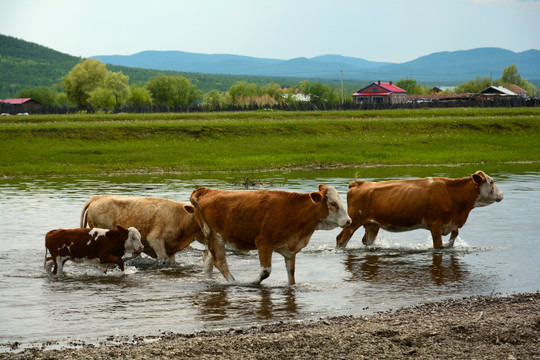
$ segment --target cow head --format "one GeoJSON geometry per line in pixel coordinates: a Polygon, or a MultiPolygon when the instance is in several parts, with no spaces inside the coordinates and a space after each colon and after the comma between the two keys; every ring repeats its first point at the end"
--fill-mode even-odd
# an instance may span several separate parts
{"type": "Polygon", "coordinates": [[[310,193],[310,196],[313,202],[317,203],[322,202],[328,207],[328,216],[320,221],[318,225],[318,229],[325,230],[330,230],[336,227],[344,227],[351,224],[351,220],[347,213],[343,199],[340,196],[337,192],[334,187],[321,184],[319,186],[319,192],[310,193]]]}
{"type": "Polygon", "coordinates": [[[494,202],[499,202],[503,199],[504,195],[494,183],[493,179],[482,171],[478,171],[470,176],[474,182],[479,190],[479,194],[475,202],[474,207],[479,207],[486,206],[494,202]]]}
{"type": "Polygon", "coordinates": [[[141,241],[141,234],[137,229],[133,227],[129,227],[129,229],[126,229],[118,225],[117,228],[120,232],[128,232],[128,236],[125,242],[124,246],[126,252],[129,252],[139,254],[145,249],[141,241]]]}

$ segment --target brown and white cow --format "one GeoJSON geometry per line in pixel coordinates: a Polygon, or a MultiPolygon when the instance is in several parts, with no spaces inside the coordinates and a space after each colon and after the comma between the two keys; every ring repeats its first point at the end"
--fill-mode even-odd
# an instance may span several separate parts
{"type": "Polygon", "coordinates": [[[471,210],[475,207],[485,206],[503,200],[503,193],[496,187],[492,178],[480,170],[468,177],[454,179],[435,177],[416,179],[375,182],[356,180],[350,183],[347,195],[348,213],[352,220],[352,224],[344,228],[337,237],[337,247],[345,247],[356,230],[363,225],[366,230],[362,242],[366,245],[370,245],[374,242],[380,228],[393,232],[407,231],[417,229],[426,229],[431,232],[434,248],[439,248],[443,245],[442,236],[451,233],[448,245],[452,247],[460,229],[465,223],[471,210]]]}
{"type": "Polygon", "coordinates": [[[46,234],[45,241],[46,250],[45,253],[45,269],[49,272],[53,266],[52,273],[57,275],[61,275],[63,270],[63,266],[67,260],[87,260],[98,259],[101,264],[117,264],[123,272],[124,270],[124,263],[122,258],[125,253],[139,253],[143,251],[143,246],[140,233],[136,228],[132,227],[128,229],[119,226],[114,230],[94,228],[59,229],[50,231],[46,234]],[[52,267],[47,263],[52,259],[52,267]],[[47,251],[51,256],[47,257],[47,251]]]}
{"type": "Polygon", "coordinates": [[[168,260],[170,264],[175,264],[175,254],[190,245],[194,238],[203,241],[204,237],[194,217],[192,207],[189,203],[178,202],[166,199],[150,197],[129,197],[110,195],[95,195],[85,203],[81,214],[80,227],[97,227],[113,229],[117,224],[126,227],[135,226],[140,231],[145,248],[144,252],[158,260],[168,260]]]}
{"type": "Polygon", "coordinates": [[[259,283],[270,275],[272,252],[278,252],[284,257],[290,286],[295,284],[294,272],[296,254],[307,245],[314,231],[318,229],[329,230],[338,226],[343,227],[350,224],[351,220],[346,212],[343,200],[332,186],[319,185],[319,191],[308,193],[263,190],[253,191],[212,190],[207,188],[200,188],[194,191],[190,198],[195,210],[195,215],[206,237],[207,247],[204,258],[205,275],[210,279],[214,265],[218,268],[227,281],[236,281],[228,269],[225,251],[225,243],[229,244],[240,250],[258,250],[261,271],[255,283],[259,283]]]}

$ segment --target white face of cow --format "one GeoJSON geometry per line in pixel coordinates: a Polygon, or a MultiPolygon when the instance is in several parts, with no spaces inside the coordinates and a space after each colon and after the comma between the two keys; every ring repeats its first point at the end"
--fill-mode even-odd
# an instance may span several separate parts
{"type": "Polygon", "coordinates": [[[494,180],[490,176],[480,171],[472,175],[473,179],[479,186],[480,191],[478,196],[475,202],[475,207],[479,207],[486,206],[495,202],[499,202],[503,199],[504,195],[494,183],[494,180]]]}
{"type": "Polygon", "coordinates": [[[343,200],[335,189],[335,188],[331,186],[327,186],[327,202],[329,213],[327,217],[321,220],[318,226],[318,229],[325,230],[331,230],[339,226],[343,228],[351,223],[351,219],[348,215],[346,210],[345,205],[343,200]]]}
{"type": "Polygon", "coordinates": [[[141,235],[139,231],[135,228],[131,226],[128,230],[128,238],[125,243],[125,250],[126,252],[135,253],[141,253],[144,249],[144,247],[141,241],[141,235]]]}

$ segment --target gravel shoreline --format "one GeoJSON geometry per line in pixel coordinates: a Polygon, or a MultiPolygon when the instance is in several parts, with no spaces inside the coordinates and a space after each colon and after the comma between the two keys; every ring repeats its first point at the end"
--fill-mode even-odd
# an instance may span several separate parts
{"type": "Polygon", "coordinates": [[[166,334],[154,337],[135,337],[125,344],[95,346],[89,345],[76,349],[50,350],[31,348],[18,353],[0,353],[0,359],[134,359],[163,358],[186,359],[190,358],[205,359],[392,359],[403,358],[426,359],[450,358],[471,359],[540,359],[540,292],[492,296],[476,296],[427,303],[374,315],[358,317],[345,316],[328,318],[308,323],[283,323],[254,327],[247,329],[235,329],[187,334],[166,334]]]}

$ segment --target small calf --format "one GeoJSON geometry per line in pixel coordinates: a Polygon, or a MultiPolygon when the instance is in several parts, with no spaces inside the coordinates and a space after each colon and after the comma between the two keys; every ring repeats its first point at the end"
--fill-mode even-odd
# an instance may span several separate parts
{"type": "Polygon", "coordinates": [[[123,272],[124,270],[124,263],[121,257],[127,252],[141,253],[144,248],[141,241],[141,236],[138,230],[133,227],[126,229],[121,226],[118,226],[113,230],[93,228],[59,229],[50,231],[46,234],[45,241],[46,250],[45,255],[45,269],[50,273],[53,266],[52,273],[57,275],[61,275],[63,270],[63,266],[67,260],[98,259],[101,264],[117,264],[123,272]],[[48,260],[52,260],[52,265],[47,264],[48,260]],[[50,254],[50,257],[47,256],[47,250],[50,254]]]}

